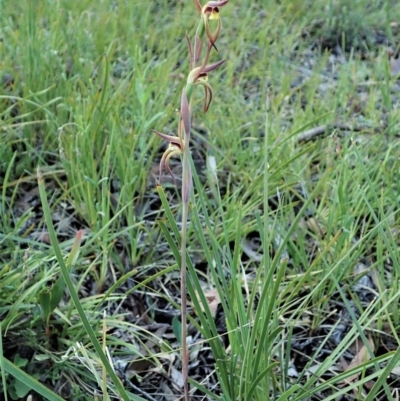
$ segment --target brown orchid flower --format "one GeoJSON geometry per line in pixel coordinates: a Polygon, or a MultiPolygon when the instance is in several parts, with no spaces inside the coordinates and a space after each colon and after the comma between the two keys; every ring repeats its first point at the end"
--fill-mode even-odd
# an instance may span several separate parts
{"type": "Polygon", "coordinates": [[[219,16],[219,9],[227,4],[229,0],[209,1],[202,7],[199,0],[194,0],[194,3],[199,12],[201,13],[206,34],[209,41],[212,46],[217,50],[215,43],[218,37],[221,30],[222,26],[221,20],[219,16]],[[218,20],[218,24],[216,30],[213,32],[211,32],[209,24],[209,20],[218,20]]]}
{"type": "Polygon", "coordinates": [[[153,130],[154,133],[169,143],[167,149],[164,153],[161,159],[159,169],[159,181],[161,180],[162,170],[165,168],[172,178],[177,187],[176,179],[169,165],[169,161],[173,156],[180,155],[184,152],[186,144],[190,143],[189,142],[190,136],[190,128],[191,124],[190,119],[190,113],[189,109],[188,102],[185,90],[183,90],[181,100],[181,106],[180,119],[178,127],[178,136],[167,135],[157,131],[153,130]],[[184,136],[182,131],[186,132],[184,136]]]}
{"type": "MultiPolygon", "coordinates": [[[[176,187],[177,185],[176,179],[169,165],[169,161],[171,157],[182,154],[184,144],[181,139],[177,137],[164,134],[155,130],[151,130],[157,135],[168,142],[169,142],[167,150],[164,153],[161,159],[159,169],[159,181],[161,181],[162,170],[165,168],[172,178],[176,187]]],[[[181,127],[181,124],[179,124],[178,135],[181,127]]]]}
{"type": "Polygon", "coordinates": [[[188,76],[187,83],[187,91],[189,98],[194,87],[195,86],[199,85],[203,86],[205,93],[203,111],[207,112],[212,100],[213,94],[212,88],[208,82],[208,73],[216,69],[225,62],[225,60],[221,60],[212,64],[208,65],[207,64],[212,46],[210,42],[208,45],[206,55],[203,61],[201,66],[195,67],[198,56],[196,47],[196,40],[200,40],[197,38],[195,38],[195,47],[194,51],[193,51],[189,37],[186,35],[188,46],[190,61],[190,67],[191,71],[188,76]]]}

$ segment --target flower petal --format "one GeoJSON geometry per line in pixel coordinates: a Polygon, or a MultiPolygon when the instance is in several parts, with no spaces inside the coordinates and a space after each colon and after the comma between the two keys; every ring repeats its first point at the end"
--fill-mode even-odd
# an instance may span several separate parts
{"type": "Polygon", "coordinates": [[[159,182],[161,181],[162,171],[165,168],[173,180],[175,185],[176,187],[177,185],[176,179],[169,165],[169,161],[172,156],[177,155],[182,153],[180,149],[172,145],[165,151],[160,161],[159,172],[159,182]]]}
{"type": "Polygon", "coordinates": [[[176,146],[181,149],[182,147],[182,143],[179,137],[168,135],[161,133],[155,130],[152,130],[153,132],[154,133],[171,144],[176,146]]]}
{"type": "Polygon", "coordinates": [[[209,20],[208,16],[205,14],[203,14],[204,23],[206,34],[207,37],[212,48],[213,46],[218,53],[218,50],[215,44],[217,37],[214,35],[212,33],[210,29],[208,20],[209,20]]]}
{"type": "Polygon", "coordinates": [[[204,7],[203,8],[208,6],[209,7],[222,7],[226,5],[229,1],[230,0],[223,0],[219,1],[208,1],[204,7]]]}
{"type": "Polygon", "coordinates": [[[177,155],[181,153],[181,152],[177,150],[172,150],[174,151],[170,151],[170,153],[166,156],[165,161],[165,167],[167,171],[170,175],[174,182],[175,186],[177,186],[177,182],[175,177],[169,165],[169,161],[171,157],[177,155]]]}
{"type": "Polygon", "coordinates": [[[221,60],[205,67],[204,68],[202,71],[202,73],[208,73],[216,69],[223,64],[226,60],[224,59],[222,60],[221,60]]]}
{"type": "Polygon", "coordinates": [[[207,112],[212,101],[213,96],[213,92],[212,87],[204,80],[200,80],[202,81],[201,84],[204,88],[204,101],[203,110],[205,114],[207,112]]]}

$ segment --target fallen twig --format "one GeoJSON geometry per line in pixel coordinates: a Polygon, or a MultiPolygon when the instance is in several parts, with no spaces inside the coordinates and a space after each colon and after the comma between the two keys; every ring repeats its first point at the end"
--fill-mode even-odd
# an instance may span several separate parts
{"type": "Polygon", "coordinates": [[[388,127],[371,128],[370,126],[361,124],[357,125],[353,125],[344,123],[330,123],[332,124],[327,124],[312,128],[308,130],[302,132],[298,134],[298,143],[307,142],[331,132],[334,130],[356,132],[360,132],[365,131],[377,133],[381,133],[381,132],[388,127]]]}

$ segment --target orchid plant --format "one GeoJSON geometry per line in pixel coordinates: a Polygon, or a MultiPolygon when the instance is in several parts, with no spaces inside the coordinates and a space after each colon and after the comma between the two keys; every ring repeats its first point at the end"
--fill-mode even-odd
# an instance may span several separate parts
{"type": "Polygon", "coordinates": [[[222,26],[220,15],[220,8],[226,5],[229,0],[211,1],[202,6],[198,0],[194,0],[195,7],[201,15],[194,38],[193,44],[186,33],[189,57],[189,71],[186,84],[182,91],[177,136],[167,135],[157,131],[152,131],[157,135],[168,142],[168,147],[161,159],[159,170],[160,179],[164,169],[169,173],[177,187],[177,181],[169,165],[170,158],[180,155],[182,163],[182,184],[181,188],[182,200],[181,251],[181,323],[182,331],[181,335],[182,357],[182,375],[184,383],[184,401],[189,401],[188,375],[189,357],[186,340],[187,334],[187,309],[186,276],[187,261],[186,256],[188,215],[190,198],[192,190],[192,174],[190,164],[190,139],[193,98],[194,90],[198,87],[202,87],[204,91],[204,100],[203,109],[205,113],[209,110],[213,97],[213,90],[208,81],[208,74],[222,65],[226,60],[221,60],[208,65],[211,52],[213,49],[217,51],[216,43],[220,34],[222,26]],[[211,20],[215,20],[217,25],[213,31],[211,20]],[[204,47],[206,51],[202,59],[204,47]]]}

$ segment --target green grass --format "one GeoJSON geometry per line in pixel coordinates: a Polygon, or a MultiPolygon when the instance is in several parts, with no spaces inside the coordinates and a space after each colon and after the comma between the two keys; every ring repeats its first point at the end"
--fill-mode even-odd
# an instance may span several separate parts
{"type": "MultiPolygon", "coordinates": [[[[400,7],[397,2],[341,1],[233,1],[221,10],[223,27],[217,46],[225,65],[210,76],[215,96],[209,113],[203,117],[199,100],[193,123],[192,157],[196,171],[188,232],[191,376],[192,399],[239,400],[339,400],[344,393],[349,400],[396,399],[397,378],[392,370],[400,364],[399,331],[400,260],[398,253],[400,213],[399,185],[398,84],[390,74],[387,46],[397,47],[400,7]],[[327,133],[304,143],[297,140],[304,131],[328,123],[327,133]],[[209,307],[208,290],[217,290],[219,307],[215,318],[209,307]],[[350,370],[345,369],[363,345],[368,357],[350,370]],[[337,123],[350,125],[354,130],[335,129],[337,123]],[[342,380],[357,373],[347,385],[342,380]]],[[[181,394],[173,373],[179,370],[179,244],[180,198],[165,175],[162,189],[156,191],[157,166],[164,149],[151,128],[171,134],[176,131],[176,111],[188,66],[184,31],[192,32],[197,20],[192,2],[31,0],[4,3],[0,17],[0,73],[3,79],[0,94],[0,343],[1,399],[24,399],[35,391],[42,400],[163,399],[157,392],[181,394]],[[74,240],[79,229],[84,236],[80,247],[74,240]]],[[[179,179],[179,160],[170,163],[179,179]]]]}

